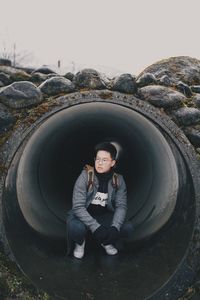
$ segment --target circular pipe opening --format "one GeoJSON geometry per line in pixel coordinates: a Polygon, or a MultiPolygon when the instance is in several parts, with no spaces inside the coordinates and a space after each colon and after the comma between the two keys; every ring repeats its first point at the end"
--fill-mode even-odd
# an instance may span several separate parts
{"type": "MultiPolygon", "coordinates": [[[[3,212],[6,235],[13,253],[18,264],[27,275],[33,280],[35,284],[53,295],[74,299],[87,298],[87,290],[95,297],[115,299],[127,299],[134,298],[138,300],[163,294],[166,288],[169,293],[169,285],[178,272],[190,242],[193,229],[195,213],[193,182],[186,162],[181,152],[160,119],[151,118],[151,114],[120,104],[117,99],[114,103],[102,102],[83,102],[51,113],[35,126],[29,132],[15,153],[5,183],[3,212]],[[99,248],[86,249],[86,257],[80,262],[65,256],[67,246],[66,241],[66,211],[71,208],[72,190],[76,179],[85,164],[93,164],[93,149],[96,144],[104,140],[114,142],[120,151],[117,172],[123,174],[127,185],[128,195],[128,212],[127,219],[131,220],[135,226],[135,231],[131,240],[118,257],[109,257],[99,248]]],[[[189,281],[193,275],[192,271],[184,272],[184,280],[189,281]]]]}
{"type": "Polygon", "coordinates": [[[37,232],[52,237],[65,237],[65,225],[66,213],[71,204],[73,185],[84,164],[88,163],[93,164],[93,149],[96,143],[106,140],[113,142],[119,145],[121,152],[118,169],[124,176],[127,183],[128,195],[128,219],[131,219],[136,228],[133,239],[141,239],[154,233],[162,227],[170,217],[174,210],[176,204],[178,188],[178,172],[174,156],[168,143],[159,130],[148,120],[133,110],[113,104],[97,103],[87,103],[63,110],[51,117],[36,130],[29,140],[22,154],[18,168],[17,181],[17,194],[21,210],[26,220],[37,232]]]}

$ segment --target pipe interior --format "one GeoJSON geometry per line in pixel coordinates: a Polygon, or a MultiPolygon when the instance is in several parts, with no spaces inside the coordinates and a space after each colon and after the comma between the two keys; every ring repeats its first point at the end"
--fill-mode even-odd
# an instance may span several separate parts
{"type": "Polygon", "coordinates": [[[136,229],[132,240],[139,240],[150,236],[159,230],[169,219],[173,213],[176,205],[179,186],[179,178],[176,161],[170,146],[160,130],[149,120],[137,112],[126,107],[110,103],[99,102],[97,103],[87,103],[76,105],[60,111],[53,115],[38,127],[29,139],[22,153],[17,172],[17,196],[21,211],[27,223],[37,232],[51,238],[64,238],[66,229],[65,221],[67,212],[71,207],[72,192],[75,181],[85,164],[89,163],[93,165],[94,159],[93,149],[96,144],[102,141],[112,141],[119,150],[119,160],[116,171],[124,175],[128,193],[128,210],[127,219],[131,219],[136,229]]]}
{"type": "MultiPolygon", "coordinates": [[[[188,161],[180,150],[180,143],[175,143],[171,135],[166,132],[159,116],[155,125],[149,112],[148,119],[136,111],[117,103],[117,98],[115,103],[101,102],[93,102],[81,104],[62,109],[46,118],[39,124],[35,124],[17,149],[9,168],[5,183],[3,201],[3,220],[6,238],[9,243],[11,251],[18,265],[37,287],[47,291],[53,298],[66,299],[88,299],[88,291],[94,299],[132,299],[143,300],[154,294],[153,299],[159,299],[159,291],[171,282],[182,263],[188,249],[194,227],[195,213],[195,201],[192,176],[187,165],[188,161]],[[131,243],[126,243],[124,248],[114,257],[108,256],[100,245],[87,241],[85,257],[81,261],[77,261],[73,256],[66,256],[67,247],[65,218],[67,210],[71,208],[72,189],[77,177],[86,163],[93,164],[93,149],[95,144],[105,140],[111,141],[116,144],[119,150],[119,161],[117,171],[123,174],[127,184],[128,194],[128,217],[135,225],[135,231],[131,243]]],[[[185,282],[190,274],[184,272],[185,282]]]]}

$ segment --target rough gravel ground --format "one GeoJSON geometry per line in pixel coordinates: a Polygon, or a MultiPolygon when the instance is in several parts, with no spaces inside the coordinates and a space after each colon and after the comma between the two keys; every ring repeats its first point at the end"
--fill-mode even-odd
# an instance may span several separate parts
{"type": "MultiPolygon", "coordinates": [[[[3,300],[53,300],[49,295],[37,289],[22,273],[18,268],[15,263],[11,262],[4,253],[2,248],[0,245],[0,299],[3,300]]],[[[194,287],[190,287],[187,292],[185,296],[178,300],[196,300],[200,299],[200,281],[194,287]]]]}
{"type": "Polygon", "coordinates": [[[38,290],[22,273],[18,268],[15,263],[12,262],[8,260],[8,259],[4,253],[2,248],[0,245],[0,299],[3,300],[53,300],[50,296],[43,292],[38,290]]]}

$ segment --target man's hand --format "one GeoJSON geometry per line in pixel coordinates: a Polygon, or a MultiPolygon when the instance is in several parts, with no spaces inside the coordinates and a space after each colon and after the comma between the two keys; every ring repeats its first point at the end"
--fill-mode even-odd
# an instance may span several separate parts
{"type": "Polygon", "coordinates": [[[114,226],[110,226],[107,231],[107,237],[103,244],[105,245],[112,244],[119,238],[119,233],[118,229],[114,226]]]}
{"type": "Polygon", "coordinates": [[[100,226],[95,230],[93,234],[96,241],[101,244],[108,238],[108,229],[104,226],[102,225],[100,226]]]}

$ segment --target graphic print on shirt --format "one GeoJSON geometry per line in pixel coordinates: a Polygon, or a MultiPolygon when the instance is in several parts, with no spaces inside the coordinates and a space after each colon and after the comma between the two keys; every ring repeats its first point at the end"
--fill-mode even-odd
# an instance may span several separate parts
{"type": "Polygon", "coordinates": [[[108,193],[97,192],[94,198],[91,203],[96,205],[100,205],[104,207],[107,205],[108,199],[108,193]]]}

